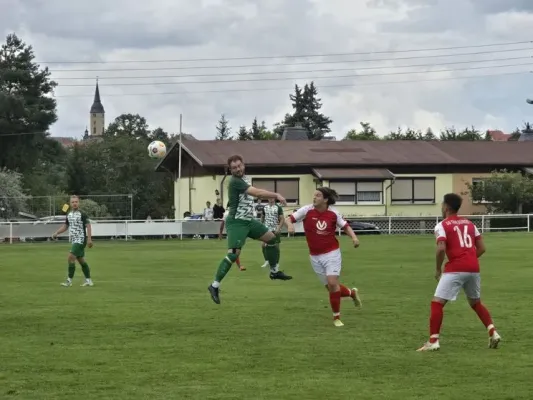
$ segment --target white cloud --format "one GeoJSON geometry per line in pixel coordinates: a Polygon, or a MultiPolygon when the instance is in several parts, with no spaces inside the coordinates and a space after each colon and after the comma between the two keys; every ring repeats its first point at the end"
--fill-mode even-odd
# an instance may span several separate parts
{"type": "MultiPolygon", "coordinates": [[[[226,113],[235,132],[241,124],[250,125],[254,116],[271,126],[291,110],[289,98],[295,83],[304,83],[313,76],[324,105],[323,112],[334,120],[333,133],[341,139],[350,128],[359,128],[359,121],[369,121],[382,135],[401,126],[425,130],[429,125],[436,131],[449,125],[494,128],[510,131],[523,122],[533,111],[523,100],[533,96],[533,84],[519,76],[497,76],[475,79],[454,79],[459,77],[529,71],[529,66],[493,68],[498,65],[523,63],[529,60],[503,60],[508,58],[532,55],[530,50],[451,57],[449,53],[499,50],[505,47],[451,51],[321,57],[189,62],[90,64],[55,64],[49,66],[60,85],[57,91],[59,120],[51,130],[58,136],[81,136],[88,122],[96,75],[100,76],[100,87],[108,123],[121,113],[138,113],[144,116],[152,127],[160,126],[173,133],[179,129],[179,113],[184,116],[184,130],[204,139],[215,137],[214,127],[221,113],[226,113]],[[429,70],[467,68],[491,65],[488,69],[428,73],[429,70]],[[272,64],[316,62],[335,61],[331,63],[276,66],[272,64]],[[256,75],[243,74],[260,71],[285,73],[256,75]],[[423,58],[437,54],[449,56],[438,58],[423,58]],[[463,64],[439,65],[460,60],[463,64]],[[408,67],[417,64],[433,64],[425,67],[408,67]],[[94,71],[98,69],[122,69],[118,71],[94,71]],[[389,60],[414,56],[419,59],[389,60]],[[198,74],[219,76],[190,77],[198,74]],[[231,80],[225,84],[211,81],[231,80]],[[89,85],[77,87],[67,86],[73,84],[89,85]],[[74,69],[91,71],[66,71],[74,69]]],[[[5,34],[13,30],[32,45],[40,61],[97,61],[160,60],[365,52],[473,45],[523,40],[533,21],[533,2],[526,0],[467,2],[463,0],[290,0],[207,0],[195,2],[162,0],[140,3],[123,0],[94,0],[89,4],[60,0],[27,0],[3,9],[0,22],[5,34]]],[[[515,48],[533,48],[518,44],[515,48]]]]}

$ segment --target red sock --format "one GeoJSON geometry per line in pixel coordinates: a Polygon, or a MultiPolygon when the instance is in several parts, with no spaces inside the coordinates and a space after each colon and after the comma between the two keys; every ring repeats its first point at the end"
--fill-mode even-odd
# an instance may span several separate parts
{"type": "Polygon", "coordinates": [[[443,319],[443,309],[444,305],[438,302],[431,301],[431,305],[430,326],[430,343],[434,343],[434,342],[438,341],[441,327],[443,319]]]}
{"type": "Polygon", "coordinates": [[[480,302],[478,302],[472,307],[474,311],[475,311],[479,318],[485,326],[487,328],[492,325],[492,326],[489,330],[489,336],[493,336],[492,335],[495,329],[493,325],[493,322],[490,314],[486,307],[480,302]]]}
{"type": "Polygon", "coordinates": [[[342,297],[351,297],[352,293],[352,291],[348,288],[341,284],[340,287],[341,298],[342,297]]]}
{"type": "Polygon", "coordinates": [[[330,303],[332,311],[333,311],[334,319],[339,319],[340,317],[340,313],[341,295],[341,291],[336,291],[338,292],[330,292],[329,295],[330,303]]]}
{"type": "Polygon", "coordinates": [[[236,262],[236,263],[239,268],[241,267],[240,258],[241,257],[237,257],[236,262]]]}

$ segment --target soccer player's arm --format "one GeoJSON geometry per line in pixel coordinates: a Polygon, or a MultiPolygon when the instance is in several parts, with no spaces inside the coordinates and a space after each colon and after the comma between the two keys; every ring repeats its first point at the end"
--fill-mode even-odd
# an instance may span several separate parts
{"type": "Polygon", "coordinates": [[[68,228],[69,224],[68,219],[68,217],[65,217],[65,221],[63,224],[52,236],[53,239],[57,238],[58,235],[65,232],[68,228]]]}
{"type": "Polygon", "coordinates": [[[474,224],[475,238],[475,242],[476,252],[477,258],[479,258],[486,252],[486,248],[482,237],[481,234],[476,226],[474,224]]]}
{"type": "Polygon", "coordinates": [[[254,197],[262,199],[280,199],[280,194],[272,192],[262,189],[256,188],[250,185],[241,179],[232,179],[232,183],[239,192],[244,192],[254,197]]]}
{"type": "Polygon", "coordinates": [[[436,272],[441,274],[442,270],[442,265],[444,261],[446,252],[446,241],[447,239],[446,232],[441,222],[435,228],[435,233],[437,246],[436,249],[436,272]]]}
{"type": "Polygon", "coordinates": [[[92,227],[91,222],[87,215],[86,214],[82,214],[82,219],[85,224],[87,232],[87,238],[89,246],[92,246],[92,227]]]}
{"type": "Polygon", "coordinates": [[[293,233],[295,232],[294,223],[300,222],[304,220],[308,212],[311,208],[311,206],[304,206],[299,209],[287,217],[285,220],[289,233],[293,233]]]}
{"type": "Polygon", "coordinates": [[[347,221],[343,218],[341,214],[337,213],[337,219],[336,224],[337,228],[341,229],[346,233],[344,234],[349,235],[353,242],[356,247],[359,243],[358,237],[357,236],[347,221]]]}

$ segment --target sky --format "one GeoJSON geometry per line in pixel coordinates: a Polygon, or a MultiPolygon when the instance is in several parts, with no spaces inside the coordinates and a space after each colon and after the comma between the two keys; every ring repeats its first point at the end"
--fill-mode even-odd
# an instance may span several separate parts
{"type": "Polygon", "coordinates": [[[14,33],[33,46],[37,61],[51,70],[53,79],[57,82],[58,122],[51,127],[52,136],[81,137],[87,125],[97,75],[107,124],[122,113],[141,114],[152,128],[161,127],[171,133],[179,132],[179,115],[183,114],[183,130],[199,139],[213,139],[220,116],[224,113],[235,133],[241,125],[250,126],[255,117],[270,127],[291,110],[290,94],[295,85],[314,81],[323,104],[322,112],[333,120],[331,132],[339,139],[362,122],[369,122],[382,136],[399,127],[425,130],[429,126],[436,132],[447,127],[463,128],[473,126],[480,130],[497,129],[509,132],[533,119],[533,106],[526,104],[525,99],[533,95],[533,28],[533,0],[231,0],[158,0],[139,2],[124,0],[80,2],[68,0],[0,0],[0,34],[14,33]]]}

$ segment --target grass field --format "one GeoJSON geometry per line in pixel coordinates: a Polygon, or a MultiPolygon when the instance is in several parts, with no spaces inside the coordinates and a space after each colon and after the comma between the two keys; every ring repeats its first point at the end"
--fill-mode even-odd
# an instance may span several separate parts
{"type": "Polygon", "coordinates": [[[355,250],[343,239],[343,282],[360,288],[365,307],[357,311],[349,300],[342,303],[344,328],[334,328],[326,290],[321,287],[309,264],[305,242],[299,238],[283,241],[282,268],[295,277],[287,282],[270,281],[267,270],[259,267],[262,263],[259,243],[248,243],[241,258],[248,271],[231,270],[222,286],[220,307],[212,302],[206,289],[224,251],[224,243],[215,240],[203,241],[99,242],[86,253],[96,286],[82,289],[81,271],[78,267],[73,288],[59,287],[66,273],[67,244],[0,245],[0,399],[72,400],[105,399],[274,399],[435,399],[533,399],[533,358],[531,293],[533,286],[532,235],[508,233],[486,236],[488,250],[482,261],[483,297],[504,340],[499,350],[488,350],[486,330],[462,298],[446,307],[440,352],[419,354],[414,350],[427,339],[429,304],[434,288],[434,242],[432,236],[361,236],[361,247],[355,250]]]}

